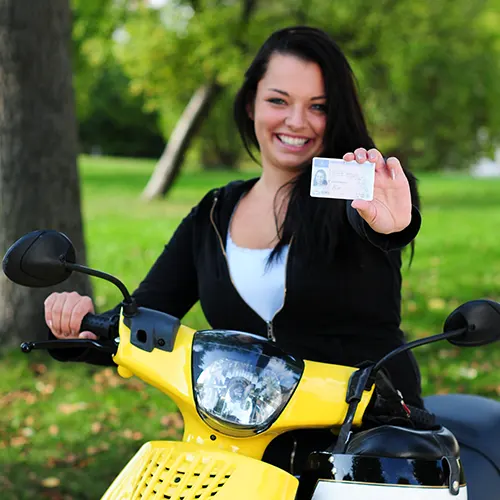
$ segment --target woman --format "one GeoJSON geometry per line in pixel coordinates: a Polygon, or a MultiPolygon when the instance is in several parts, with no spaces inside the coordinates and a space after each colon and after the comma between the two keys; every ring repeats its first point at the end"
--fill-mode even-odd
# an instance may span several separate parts
{"type": "MultiPolygon", "coordinates": [[[[235,119],[245,146],[251,155],[253,146],[260,152],[262,174],[258,179],[236,182],[209,192],[183,221],[164,250],[134,294],[138,304],[182,318],[199,299],[211,327],[246,331],[267,336],[286,350],[305,359],[351,365],[370,359],[376,360],[405,341],[400,328],[401,249],[414,239],[420,226],[415,179],[404,172],[396,157],[385,161],[369,136],[358,99],[353,76],[347,60],[335,43],[322,31],[306,27],[294,27],[275,32],[262,46],[248,70],[234,105],[235,119]],[[310,198],[311,161],[314,156],[337,158],[363,163],[368,160],[376,163],[374,201],[352,201],[310,198]]],[[[91,300],[74,293],[50,294],[45,303],[46,322],[56,338],[77,337],[82,316],[93,311],[91,300]]],[[[408,403],[421,407],[419,371],[412,354],[406,353],[388,363],[388,371],[408,403]]],[[[296,450],[297,439],[284,436],[265,457],[285,468],[296,450]]],[[[53,351],[56,358],[112,364],[111,360],[91,350],[79,352],[53,351]]],[[[91,332],[81,332],[79,337],[94,338],[91,332]]]]}
{"type": "Polygon", "coordinates": [[[326,174],[324,170],[318,170],[315,175],[313,183],[314,186],[322,186],[327,185],[327,183],[326,174]]]}

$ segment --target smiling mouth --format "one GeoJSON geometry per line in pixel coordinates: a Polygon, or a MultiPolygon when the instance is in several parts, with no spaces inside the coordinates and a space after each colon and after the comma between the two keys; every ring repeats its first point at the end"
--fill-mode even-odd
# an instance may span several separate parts
{"type": "Polygon", "coordinates": [[[300,138],[294,137],[278,134],[276,134],[277,138],[279,139],[281,143],[288,146],[301,147],[305,145],[311,141],[311,139],[305,138],[300,138]]]}

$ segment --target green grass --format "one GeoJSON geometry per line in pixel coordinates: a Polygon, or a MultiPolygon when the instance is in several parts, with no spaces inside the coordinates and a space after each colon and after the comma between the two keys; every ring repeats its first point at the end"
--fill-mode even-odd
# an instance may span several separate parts
{"type": "MultiPolygon", "coordinates": [[[[136,380],[121,380],[112,370],[80,365],[56,363],[40,352],[28,356],[13,352],[3,356],[0,368],[0,488],[2,500],[47,499],[97,499],[144,440],[179,436],[181,423],[170,400],[136,380]]],[[[417,241],[416,255],[411,268],[404,271],[403,325],[411,339],[439,332],[448,313],[463,301],[486,296],[500,301],[500,252],[496,228],[500,228],[500,180],[471,179],[465,176],[427,175],[421,178],[424,223],[417,241]]],[[[138,284],[181,219],[209,188],[227,183],[233,175],[226,172],[201,172],[190,168],[181,176],[168,200],[146,204],[138,197],[153,168],[153,162],[98,158],[82,158],[81,165],[85,227],[89,265],[118,275],[131,289],[138,284]]],[[[444,343],[415,350],[422,369],[424,393],[467,392],[500,398],[500,348],[496,346],[474,349],[458,349],[444,343]]],[[[94,279],[96,301],[100,309],[111,307],[121,298],[112,285],[94,279]]],[[[198,306],[183,321],[196,329],[207,325],[198,306]]],[[[257,171],[247,171],[242,177],[254,176],[257,171]]]]}

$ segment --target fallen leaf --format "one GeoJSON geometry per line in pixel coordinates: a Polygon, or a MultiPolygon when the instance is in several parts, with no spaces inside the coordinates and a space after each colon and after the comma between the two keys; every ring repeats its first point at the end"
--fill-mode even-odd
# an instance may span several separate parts
{"type": "Polygon", "coordinates": [[[127,379],[125,382],[127,390],[128,389],[135,391],[140,392],[144,391],[144,384],[141,380],[132,378],[133,379],[127,379]]]}
{"type": "Polygon", "coordinates": [[[174,428],[170,428],[159,432],[158,435],[159,438],[173,438],[178,439],[180,435],[180,431],[174,428]]]}
{"type": "Polygon", "coordinates": [[[101,431],[103,427],[101,423],[99,422],[93,422],[91,426],[91,431],[93,434],[97,434],[97,433],[101,432],[101,431]]]}
{"type": "Polygon", "coordinates": [[[32,428],[28,427],[21,429],[21,433],[23,436],[28,438],[33,436],[34,435],[34,431],[32,428]]]}
{"type": "Polygon", "coordinates": [[[48,431],[51,436],[55,436],[58,435],[59,431],[59,427],[57,425],[53,424],[51,426],[50,424],[48,431]]]}
{"type": "Polygon", "coordinates": [[[42,485],[47,488],[54,488],[59,486],[60,484],[60,480],[56,477],[48,477],[44,479],[41,482],[42,485]]]}
{"type": "Polygon", "coordinates": [[[11,437],[10,444],[13,447],[20,447],[25,445],[29,441],[23,436],[16,436],[12,438],[11,437]]]}
{"type": "Polygon", "coordinates": [[[29,367],[32,372],[36,375],[41,375],[47,372],[47,367],[45,364],[39,363],[34,363],[29,366],[29,367]]]}
{"type": "Polygon", "coordinates": [[[431,310],[443,310],[446,306],[446,302],[441,298],[433,298],[428,301],[428,308],[431,310]]]}
{"type": "Polygon", "coordinates": [[[75,403],[63,403],[59,405],[58,406],[58,411],[66,415],[73,414],[73,413],[87,409],[88,405],[87,403],[83,402],[79,402],[75,403]]]}
{"type": "Polygon", "coordinates": [[[183,428],[183,420],[179,413],[171,413],[173,414],[164,415],[161,419],[160,421],[163,426],[169,427],[173,427],[177,429],[179,429],[183,428]]]}
{"type": "Polygon", "coordinates": [[[54,385],[47,383],[42,382],[44,381],[37,381],[35,385],[36,390],[42,394],[45,395],[51,394],[53,393],[55,389],[54,385]]]}
{"type": "Polygon", "coordinates": [[[64,462],[68,464],[74,464],[78,459],[77,455],[73,454],[69,454],[64,458],[64,462]]]}
{"type": "Polygon", "coordinates": [[[133,437],[133,431],[129,429],[125,429],[122,433],[122,436],[126,438],[127,439],[132,439],[133,437]]]}
{"type": "Polygon", "coordinates": [[[84,468],[96,461],[92,458],[86,458],[81,460],[76,464],[76,467],[80,468],[84,468]]]}
{"type": "Polygon", "coordinates": [[[14,391],[9,393],[8,393],[0,398],[0,407],[6,406],[18,400],[24,400],[28,404],[32,404],[37,401],[37,397],[32,393],[28,391],[14,391]]]}

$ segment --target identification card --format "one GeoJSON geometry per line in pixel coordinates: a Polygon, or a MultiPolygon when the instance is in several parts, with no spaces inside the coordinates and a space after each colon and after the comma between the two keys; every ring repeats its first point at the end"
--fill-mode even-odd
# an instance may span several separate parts
{"type": "Polygon", "coordinates": [[[341,199],[352,200],[359,199],[371,201],[373,199],[375,172],[375,163],[367,162],[360,164],[355,161],[345,161],[341,159],[324,158],[317,157],[313,158],[310,194],[313,197],[341,199]]]}

